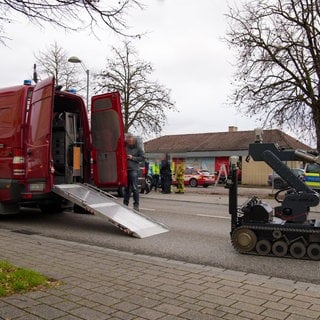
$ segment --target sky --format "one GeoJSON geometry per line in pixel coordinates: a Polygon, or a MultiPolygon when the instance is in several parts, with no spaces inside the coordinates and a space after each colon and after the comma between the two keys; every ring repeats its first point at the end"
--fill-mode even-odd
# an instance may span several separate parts
{"type": "MultiPolygon", "coordinates": [[[[148,33],[140,39],[134,40],[133,44],[139,55],[139,58],[152,64],[154,68],[153,79],[172,91],[171,96],[179,112],[167,112],[167,123],[163,130],[161,135],[228,131],[228,126],[236,126],[240,130],[252,130],[259,125],[255,121],[240,114],[232,107],[228,106],[227,101],[232,92],[231,82],[234,71],[233,63],[236,58],[222,39],[225,35],[227,23],[224,15],[227,11],[227,2],[219,0],[143,0],[147,4],[144,10],[134,10],[130,11],[127,21],[133,33],[148,33]]],[[[25,79],[31,79],[36,54],[47,49],[55,42],[73,56],[79,57],[92,74],[104,69],[106,58],[110,56],[111,46],[120,46],[123,39],[113,34],[110,30],[104,31],[97,29],[95,38],[89,31],[73,32],[67,32],[48,26],[41,28],[26,21],[22,21],[10,25],[6,30],[11,40],[7,41],[7,46],[2,46],[0,52],[0,68],[1,72],[0,87],[19,84],[25,79]]],[[[86,76],[85,71],[79,68],[79,72],[86,76]]]]}

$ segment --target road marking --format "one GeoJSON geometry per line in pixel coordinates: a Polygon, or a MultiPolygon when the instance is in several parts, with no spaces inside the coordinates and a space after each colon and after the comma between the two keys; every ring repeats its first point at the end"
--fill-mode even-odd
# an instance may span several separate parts
{"type": "Polygon", "coordinates": [[[150,208],[140,208],[140,210],[147,211],[156,211],[156,209],[150,208]]]}
{"type": "Polygon", "coordinates": [[[226,219],[230,220],[230,217],[218,216],[209,215],[205,214],[196,214],[196,216],[206,217],[211,218],[215,218],[226,219]]]}

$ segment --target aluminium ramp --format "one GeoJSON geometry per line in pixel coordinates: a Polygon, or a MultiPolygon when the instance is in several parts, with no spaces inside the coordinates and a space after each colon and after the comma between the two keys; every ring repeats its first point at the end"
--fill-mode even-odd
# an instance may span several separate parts
{"type": "Polygon", "coordinates": [[[132,210],[127,207],[116,202],[112,196],[105,192],[90,185],[84,184],[62,184],[58,185],[54,185],[52,191],[64,198],[80,206],[90,212],[108,219],[108,221],[126,233],[127,233],[138,238],[143,238],[169,231],[164,225],[158,223],[136,211],[132,210]]]}

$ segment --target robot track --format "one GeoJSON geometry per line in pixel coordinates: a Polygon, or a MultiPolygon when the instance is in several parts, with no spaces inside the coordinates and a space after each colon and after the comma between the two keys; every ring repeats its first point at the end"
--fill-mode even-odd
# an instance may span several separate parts
{"type": "Polygon", "coordinates": [[[318,261],[320,260],[320,227],[308,223],[299,225],[290,224],[280,225],[270,224],[261,225],[244,224],[234,229],[231,233],[231,241],[234,248],[240,253],[264,256],[286,257],[289,258],[313,260],[318,261]]]}

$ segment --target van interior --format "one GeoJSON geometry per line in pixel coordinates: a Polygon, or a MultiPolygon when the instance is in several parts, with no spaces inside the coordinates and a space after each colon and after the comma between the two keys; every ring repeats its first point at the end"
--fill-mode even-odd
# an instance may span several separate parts
{"type": "Polygon", "coordinates": [[[64,97],[57,96],[55,99],[53,112],[52,135],[52,154],[54,167],[55,171],[54,176],[54,184],[60,184],[78,182],[83,182],[84,173],[83,170],[84,138],[83,122],[77,101],[74,99],[70,99],[64,96],[64,97]]]}

